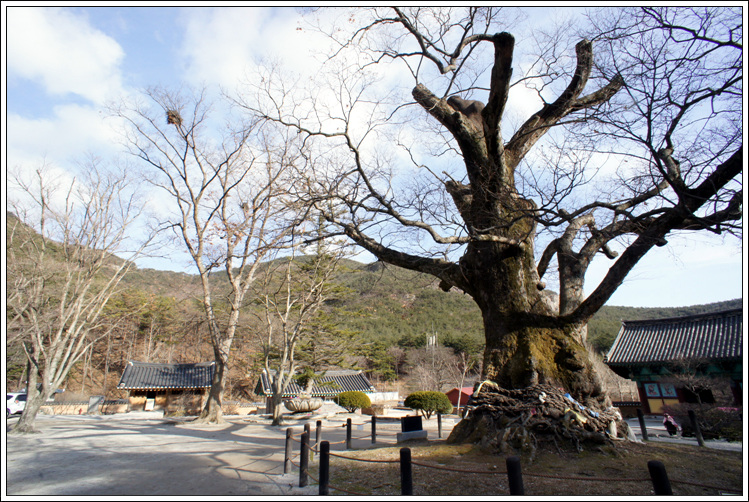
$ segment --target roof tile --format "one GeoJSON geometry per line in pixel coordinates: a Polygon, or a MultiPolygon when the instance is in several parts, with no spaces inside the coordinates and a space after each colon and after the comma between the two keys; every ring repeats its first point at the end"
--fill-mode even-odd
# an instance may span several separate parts
{"type": "Polygon", "coordinates": [[[170,364],[148,363],[129,361],[118,384],[119,389],[133,390],[152,389],[179,389],[202,388],[210,387],[215,367],[215,362],[210,362],[186,364],[170,364]]]}
{"type": "MultiPolygon", "coordinates": [[[[341,370],[336,370],[332,371],[328,371],[320,378],[318,383],[313,384],[311,392],[311,396],[315,397],[326,396],[334,396],[342,392],[347,391],[377,392],[376,390],[361,371],[341,370]],[[324,385],[328,382],[334,382],[336,386],[324,385]]],[[[268,374],[264,371],[261,375],[255,393],[267,396],[271,395],[271,381],[268,374]]],[[[284,393],[282,397],[292,397],[298,395],[304,391],[299,385],[292,381],[284,393]]]]}
{"type": "Polygon", "coordinates": [[[684,360],[701,361],[713,361],[742,358],[743,328],[743,309],[733,309],[725,311],[677,318],[631,321],[623,321],[621,329],[605,359],[606,363],[612,366],[669,362],[684,360]]]}

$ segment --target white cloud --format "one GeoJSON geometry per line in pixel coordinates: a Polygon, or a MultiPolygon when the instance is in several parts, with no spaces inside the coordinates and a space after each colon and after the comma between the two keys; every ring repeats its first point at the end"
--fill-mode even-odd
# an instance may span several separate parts
{"type": "Polygon", "coordinates": [[[116,41],[90,25],[86,18],[58,8],[14,7],[8,9],[7,24],[7,56],[8,74],[39,82],[43,85],[47,93],[54,95],[76,94],[96,103],[102,103],[109,97],[120,92],[121,87],[119,67],[125,53],[116,41]]]}
{"type": "Polygon", "coordinates": [[[115,152],[117,148],[117,137],[110,123],[105,119],[104,114],[91,107],[76,105],[61,105],[53,108],[53,117],[41,119],[26,118],[16,114],[8,114],[7,121],[8,160],[10,165],[37,162],[44,156],[55,163],[68,161],[87,152],[96,152],[101,155],[115,152]]]}
{"type": "Polygon", "coordinates": [[[312,56],[312,52],[320,49],[325,42],[323,38],[302,27],[301,17],[294,8],[220,7],[185,10],[182,19],[185,31],[182,53],[186,60],[185,78],[197,84],[220,84],[232,89],[244,79],[248,68],[264,59],[281,61],[285,66],[300,74],[311,74],[320,64],[312,56]]]}

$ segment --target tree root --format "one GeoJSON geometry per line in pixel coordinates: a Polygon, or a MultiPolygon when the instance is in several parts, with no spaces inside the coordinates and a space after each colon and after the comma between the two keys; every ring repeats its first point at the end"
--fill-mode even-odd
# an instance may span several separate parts
{"type": "Polygon", "coordinates": [[[595,410],[581,405],[561,390],[548,385],[538,385],[512,390],[499,388],[496,384],[483,382],[468,402],[468,412],[463,420],[456,426],[448,439],[448,443],[476,442],[505,454],[514,451],[520,451],[534,458],[540,443],[550,443],[561,453],[560,442],[578,452],[583,451],[586,445],[598,447],[626,439],[626,425],[617,409],[595,410]],[[617,432],[625,434],[623,438],[617,437],[617,432]]]}

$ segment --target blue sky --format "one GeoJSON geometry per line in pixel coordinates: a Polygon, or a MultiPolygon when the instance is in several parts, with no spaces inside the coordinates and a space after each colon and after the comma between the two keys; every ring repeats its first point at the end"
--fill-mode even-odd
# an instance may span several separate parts
{"type": "MultiPolygon", "coordinates": [[[[10,166],[31,167],[45,158],[64,170],[70,168],[75,157],[85,150],[106,156],[118,154],[117,136],[105,116],[105,107],[109,100],[129,95],[146,86],[210,85],[231,87],[241,77],[246,66],[259,58],[273,57],[299,68],[312,68],[313,60],[307,49],[316,45],[293,8],[227,8],[122,7],[22,8],[10,3],[3,13],[4,44],[7,36],[7,57],[4,61],[4,101],[6,112],[3,139],[5,170],[10,166]]],[[[665,248],[656,248],[642,261],[608,304],[614,305],[651,306],[675,306],[705,303],[742,297],[742,246],[737,240],[703,236],[689,239],[673,238],[665,248]]],[[[141,267],[176,269],[192,273],[186,261],[139,261],[141,267]]],[[[592,287],[605,272],[606,262],[593,266],[587,282],[592,287]]]]}

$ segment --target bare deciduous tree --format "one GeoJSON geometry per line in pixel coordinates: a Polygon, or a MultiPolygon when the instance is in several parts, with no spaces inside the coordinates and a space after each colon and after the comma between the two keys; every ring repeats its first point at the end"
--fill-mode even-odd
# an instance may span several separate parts
{"type": "Polygon", "coordinates": [[[170,206],[161,226],[172,231],[187,250],[198,271],[202,287],[202,300],[216,365],[209,397],[198,421],[218,422],[222,420],[221,404],[225,387],[231,347],[240,318],[240,311],[260,265],[272,252],[285,245],[294,223],[289,201],[285,199],[289,183],[289,168],[296,160],[290,155],[289,142],[272,140],[270,135],[265,135],[256,121],[222,132],[215,140],[209,122],[211,105],[206,101],[206,89],[189,97],[154,88],[144,94],[149,103],[119,107],[114,114],[125,119],[131,127],[127,141],[130,152],[148,167],[147,179],[168,197],[170,206]],[[223,270],[229,289],[225,305],[217,306],[225,300],[215,295],[216,286],[210,276],[217,270],[223,270]]]}
{"type": "Polygon", "coordinates": [[[313,339],[326,336],[325,330],[316,330],[315,320],[325,302],[334,298],[337,288],[335,281],[340,261],[345,254],[345,247],[334,247],[327,248],[319,247],[315,253],[305,256],[297,256],[295,252],[290,255],[268,263],[263,272],[263,281],[258,281],[257,296],[261,308],[258,314],[262,327],[257,330],[264,358],[264,369],[271,383],[270,409],[273,419],[273,425],[281,425],[281,404],[283,395],[294,380],[299,365],[297,347],[313,339]]]}
{"type": "Polygon", "coordinates": [[[108,174],[95,158],[84,166],[86,174],[80,178],[67,181],[45,164],[28,177],[20,170],[10,176],[11,206],[15,214],[9,216],[7,235],[7,324],[8,342],[16,339],[22,343],[27,359],[27,404],[13,431],[20,433],[35,432],[35,418],[40,408],[62,384],[73,367],[85,356],[96,341],[107,336],[115,325],[103,322],[102,310],[137,257],[146,248],[149,238],[136,245],[129,235],[141,209],[126,176],[108,174]]]}
{"type": "Polygon", "coordinates": [[[515,38],[498,27],[503,18],[492,8],[442,9],[374,9],[351,16],[356,31],[336,30],[330,37],[340,37],[340,59],[353,46],[359,55],[329,77],[328,94],[317,89],[317,101],[310,100],[305,108],[266,85],[265,90],[277,99],[247,106],[299,132],[310,145],[325,143],[329,162],[309,173],[309,200],[345,235],[384,262],[436,276],[445,292],[455,287],[472,296],[482,311],[486,341],[482,375],[508,389],[543,383],[561,386],[586,405],[610,404],[585,347],[587,320],[606,303],[642,257],[655,246],[667,245],[666,237],[684,231],[737,232],[742,218],[741,67],[742,48],[740,11],[716,7],[702,10],[662,9],[610,9],[605,12],[615,23],[590,28],[589,39],[578,40],[573,49],[560,38],[541,48],[541,57],[522,74],[514,73],[515,38]],[[424,161],[426,128],[406,132],[396,119],[405,102],[390,108],[372,76],[373,62],[403,63],[415,80],[411,98],[440,128],[435,155],[424,161]],[[543,100],[538,110],[514,128],[504,116],[512,87],[526,84],[543,100]],[[603,255],[613,262],[603,280],[585,298],[584,281],[592,260],[603,255]],[[392,148],[378,148],[375,143],[394,123],[400,129],[389,138],[391,145],[405,145],[403,157],[418,169],[407,172],[392,148]],[[543,279],[555,267],[560,294],[550,294],[543,279]],[[322,98],[335,95],[334,105],[322,98]]]}

